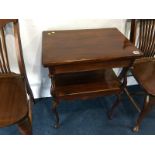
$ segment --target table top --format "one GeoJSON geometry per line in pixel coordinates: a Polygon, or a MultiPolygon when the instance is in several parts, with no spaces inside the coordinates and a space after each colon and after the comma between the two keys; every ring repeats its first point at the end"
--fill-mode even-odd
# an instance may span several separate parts
{"type": "Polygon", "coordinates": [[[122,59],[135,58],[141,56],[142,54],[139,49],[136,48],[118,29],[114,28],[103,28],[101,29],[92,29],[76,30],[72,30],[50,31],[44,31],[43,33],[42,44],[42,61],[44,66],[46,67],[54,65],[59,65],[79,62],[100,61],[106,61],[116,59],[122,59]]]}

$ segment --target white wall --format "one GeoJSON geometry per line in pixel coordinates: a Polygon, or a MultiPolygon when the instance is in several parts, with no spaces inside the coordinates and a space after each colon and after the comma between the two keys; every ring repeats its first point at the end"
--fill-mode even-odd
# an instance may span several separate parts
{"type": "MultiPolygon", "coordinates": [[[[19,19],[20,25],[21,38],[22,42],[24,58],[26,66],[27,73],[30,84],[34,94],[35,98],[43,97],[47,97],[50,96],[49,89],[50,91],[50,81],[48,77],[48,70],[42,67],[41,58],[42,38],[42,31],[47,30],[55,30],[74,29],[95,28],[116,27],[120,30],[123,34],[128,35],[126,20],[122,19],[109,19],[111,20],[105,19],[58,19],[52,18],[50,19],[19,19]]],[[[133,81],[130,82],[133,83],[133,81]]]]}

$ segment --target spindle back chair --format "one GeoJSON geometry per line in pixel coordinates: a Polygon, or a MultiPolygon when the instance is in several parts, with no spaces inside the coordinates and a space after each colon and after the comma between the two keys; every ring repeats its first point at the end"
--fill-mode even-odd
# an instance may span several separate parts
{"type": "Polygon", "coordinates": [[[155,57],[155,19],[142,19],[140,20],[132,20],[131,25],[131,33],[130,38],[131,42],[135,44],[143,53],[144,54],[143,57],[144,59],[144,57],[153,58],[155,57]]]}
{"type": "MultiPolygon", "coordinates": [[[[143,52],[143,56],[142,57],[137,59],[131,69],[131,72],[134,77],[142,88],[143,88],[145,96],[143,108],[141,110],[137,103],[126,88],[124,89],[131,102],[132,102],[140,113],[135,126],[132,131],[138,132],[142,121],[146,115],[151,109],[153,104],[155,104],[155,19],[142,19],[138,20],[132,19],[131,22],[130,41],[134,44],[143,52]]],[[[115,104],[114,104],[111,109],[110,113],[111,115],[112,118],[112,114],[117,105],[115,104]]]]}
{"type": "Polygon", "coordinates": [[[31,134],[32,132],[31,119],[31,105],[34,100],[33,94],[29,84],[28,79],[26,73],[25,66],[23,58],[22,48],[20,36],[19,23],[17,19],[0,19],[0,100],[0,127],[3,127],[17,123],[19,127],[21,132],[24,134],[31,134]],[[20,73],[15,73],[15,72],[11,70],[11,68],[9,60],[9,55],[14,51],[16,51],[16,54],[20,73]],[[10,34],[14,37],[14,44],[15,50],[11,50],[11,52],[9,53],[8,50],[8,44],[7,44],[9,40],[6,39],[7,35],[8,35],[7,30],[8,27],[12,29],[14,33],[10,34]]]}

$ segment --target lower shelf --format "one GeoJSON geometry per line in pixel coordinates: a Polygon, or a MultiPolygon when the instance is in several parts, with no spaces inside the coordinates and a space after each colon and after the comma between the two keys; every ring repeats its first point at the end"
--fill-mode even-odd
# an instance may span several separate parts
{"type": "Polygon", "coordinates": [[[74,73],[64,74],[60,74],[55,76],[55,90],[56,96],[64,99],[87,98],[104,95],[120,92],[120,82],[119,82],[117,77],[113,71],[112,69],[100,70],[86,72],[74,73]]]}

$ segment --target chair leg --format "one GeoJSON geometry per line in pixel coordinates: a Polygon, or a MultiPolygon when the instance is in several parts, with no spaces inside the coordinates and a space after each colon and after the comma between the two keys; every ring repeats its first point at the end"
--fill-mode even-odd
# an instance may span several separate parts
{"type": "Polygon", "coordinates": [[[53,101],[52,108],[52,110],[55,116],[55,121],[54,128],[59,128],[60,126],[60,121],[59,123],[60,118],[59,120],[59,115],[57,110],[58,102],[55,98],[53,101]]]}
{"type": "Polygon", "coordinates": [[[26,82],[26,86],[28,91],[28,93],[32,102],[35,104],[35,101],[33,93],[30,86],[28,82],[27,76],[25,76],[26,80],[25,78],[26,82]]]}
{"type": "Polygon", "coordinates": [[[115,102],[112,106],[112,107],[108,113],[108,118],[111,119],[112,119],[113,113],[117,106],[119,106],[119,105],[121,102],[121,93],[117,95],[117,98],[115,102]]]}
{"type": "Polygon", "coordinates": [[[142,110],[136,122],[136,124],[134,128],[133,129],[134,132],[138,132],[140,128],[141,123],[145,116],[147,115],[151,108],[151,105],[149,101],[150,101],[150,97],[148,94],[145,98],[144,105],[142,110]]]}
{"type": "Polygon", "coordinates": [[[28,116],[31,123],[32,125],[32,108],[33,104],[32,106],[33,103],[31,99],[29,99],[28,104],[28,116]]]}
{"type": "Polygon", "coordinates": [[[30,118],[27,116],[27,117],[20,121],[18,124],[19,129],[22,134],[27,135],[32,135],[32,126],[30,118]]]}

